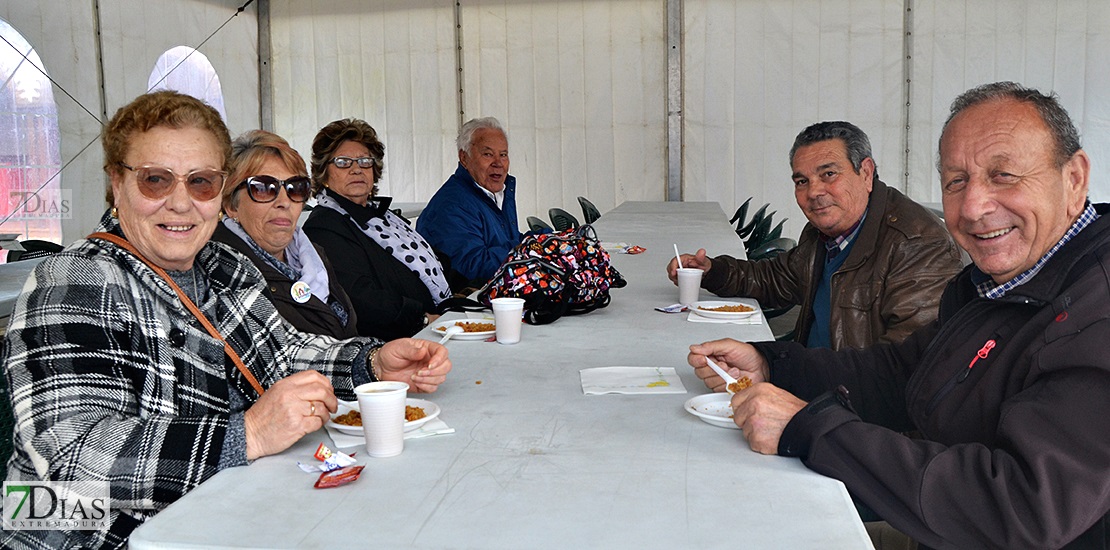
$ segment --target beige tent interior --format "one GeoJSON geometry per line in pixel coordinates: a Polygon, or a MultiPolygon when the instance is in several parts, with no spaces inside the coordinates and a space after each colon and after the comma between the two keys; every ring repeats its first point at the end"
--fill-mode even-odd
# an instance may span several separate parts
{"type": "Polygon", "coordinates": [[[558,207],[577,212],[576,196],[588,196],[603,212],[625,201],[716,201],[729,213],[748,197],[788,218],[785,234],[797,234],[803,220],[792,198],[787,152],[797,131],[823,118],[852,120],[870,134],[883,180],[922,202],[938,202],[934,149],[949,102],[962,90],[983,82],[1008,79],[1057,92],[1078,123],[1093,162],[1092,199],[1110,199],[1110,74],[1103,66],[1110,53],[1110,3],[1073,0],[794,0],[143,0],[86,0],[61,2],[4,2],[0,7],[0,185],[6,195],[4,232],[69,242],[88,233],[104,210],[99,127],[116,109],[153,85],[190,88],[221,106],[233,135],[259,126],[279,132],[305,153],[318,127],[340,117],[363,117],[380,131],[388,148],[382,191],[399,201],[426,202],[454,167],[453,139],[462,120],[477,116],[497,116],[508,128],[521,219],[558,207]]]}

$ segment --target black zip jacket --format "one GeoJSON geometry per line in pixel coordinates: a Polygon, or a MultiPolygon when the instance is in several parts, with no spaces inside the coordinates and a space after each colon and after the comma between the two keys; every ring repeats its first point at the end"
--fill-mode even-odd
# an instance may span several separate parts
{"type": "Polygon", "coordinates": [[[794,343],[756,344],[771,364],[771,382],[811,402],[789,422],[780,440],[779,454],[800,457],[810,469],[843,481],[851,494],[922,545],[938,548],[1107,548],[1110,504],[1110,218],[1107,205],[1096,205],[1101,216],[1060,249],[1030,281],[997,300],[978,298],[966,269],[945,288],[936,322],[914,333],[903,344],[878,346],[862,351],[807,350],[794,343]],[[840,384],[847,389],[849,400],[831,391],[840,384]],[[916,429],[920,439],[901,434],[916,429]]]}

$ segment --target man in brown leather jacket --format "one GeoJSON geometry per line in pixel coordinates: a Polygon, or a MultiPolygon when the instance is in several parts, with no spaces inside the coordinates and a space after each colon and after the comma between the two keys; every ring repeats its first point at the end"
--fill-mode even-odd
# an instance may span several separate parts
{"type": "MultiPolygon", "coordinates": [[[[683,267],[696,267],[705,271],[702,287],[720,296],[745,296],[757,299],[763,307],[802,306],[793,339],[809,347],[864,348],[879,342],[900,342],[912,332],[935,319],[940,296],[946,284],[961,268],[960,253],[941,221],[931,212],[879,180],[867,135],[849,122],[819,122],[800,132],[790,152],[796,201],[809,221],[803,229],[796,248],[763,261],[743,261],[726,255],[707,259],[705,250],[681,256],[683,267]]],[[[667,273],[675,281],[677,260],[671,260],[667,273]]]]}

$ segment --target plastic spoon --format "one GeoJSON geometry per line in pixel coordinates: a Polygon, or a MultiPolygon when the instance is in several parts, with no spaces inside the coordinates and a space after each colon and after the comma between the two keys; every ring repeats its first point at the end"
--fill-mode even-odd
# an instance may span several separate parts
{"type": "Polygon", "coordinates": [[[445,329],[445,334],[442,338],[438,343],[442,345],[446,343],[449,339],[458,334],[464,332],[463,328],[457,325],[453,325],[445,329]]]}
{"type": "Polygon", "coordinates": [[[735,393],[730,386],[738,381],[730,375],[723,369],[717,365],[714,361],[707,356],[706,361],[709,366],[726,382],[726,390],[731,396],[735,393]]]}

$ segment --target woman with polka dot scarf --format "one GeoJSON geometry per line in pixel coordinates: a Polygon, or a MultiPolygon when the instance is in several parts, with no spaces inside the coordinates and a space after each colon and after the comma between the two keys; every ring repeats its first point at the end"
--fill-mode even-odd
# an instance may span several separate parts
{"type": "Polygon", "coordinates": [[[323,248],[334,262],[340,284],[351,298],[358,319],[357,328],[360,335],[389,339],[412,336],[436,317],[436,306],[451,295],[443,261],[421,236],[403,219],[389,210],[392,198],[377,196],[378,185],[384,166],[384,145],[368,122],[356,119],[343,119],[329,123],[320,130],[313,142],[311,165],[317,205],[304,225],[304,230],[312,241],[323,248]]]}

